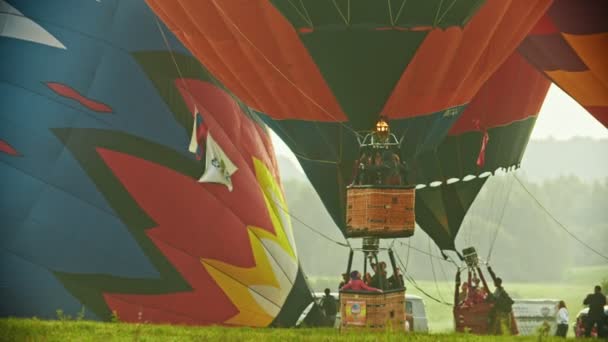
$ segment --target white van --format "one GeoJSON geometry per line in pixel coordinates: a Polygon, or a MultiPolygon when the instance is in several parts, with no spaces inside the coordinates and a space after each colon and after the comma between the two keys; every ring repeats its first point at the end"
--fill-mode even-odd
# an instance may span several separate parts
{"type": "MultiPolygon", "coordinates": [[[[410,330],[416,332],[421,332],[428,333],[428,320],[426,316],[425,304],[422,298],[414,295],[406,294],[405,297],[405,302],[406,318],[408,321],[410,326],[410,330]]],[[[296,327],[300,325],[311,310],[313,303],[311,303],[304,311],[296,323],[296,327]]],[[[324,295],[324,293],[314,292],[315,300],[319,305],[321,299],[324,295]]],[[[339,329],[341,321],[339,308],[334,326],[334,327],[339,329]]],[[[330,294],[335,298],[338,299],[340,294],[334,292],[330,294]]]]}
{"type": "Polygon", "coordinates": [[[406,303],[405,301],[407,318],[410,322],[410,327],[411,331],[428,333],[428,320],[426,314],[425,305],[423,300],[421,297],[414,295],[406,294],[406,303]]]}

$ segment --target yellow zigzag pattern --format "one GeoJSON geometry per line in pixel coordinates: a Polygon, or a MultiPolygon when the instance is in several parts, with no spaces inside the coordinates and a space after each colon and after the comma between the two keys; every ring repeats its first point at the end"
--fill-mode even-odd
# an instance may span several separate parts
{"type": "Polygon", "coordinates": [[[201,258],[201,263],[238,309],[239,313],[225,322],[227,324],[267,327],[278,314],[290,291],[297,273],[297,257],[293,240],[291,223],[287,214],[287,208],[281,189],[268,169],[260,160],[253,158],[256,176],[262,192],[271,220],[275,234],[255,226],[247,226],[248,234],[256,267],[249,268],[238,267],[221,261],[201,258]]]}

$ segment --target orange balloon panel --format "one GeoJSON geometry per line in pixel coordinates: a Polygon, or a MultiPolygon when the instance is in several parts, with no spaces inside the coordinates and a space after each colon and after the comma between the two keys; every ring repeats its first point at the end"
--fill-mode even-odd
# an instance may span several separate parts
{"type": "Polygon", "coordinates": [[[608,1],[576,1],[556,0],[519,47],[519,51],[523,54],[525,58],[584,107],[602,123],[608,128],[608,22],[605,17],[608,12],[608,1]]]}
{"type": "Polygon", "coordinates": [[[507,1],[488,1],[464,28],[451,28],[447,30],[433,30],[421,46],[396,87],[393,95],[386,105],[384,111],[396,118],[414,116],[468,103],[494,71],[499,67],[517,46],[533,25],[530,19],[540,16],[548,6],[548,1],[529,2],[507,1]]]}
{"type": "Polygon", "coordinates": [[[538,114],[551,82],[540,72],[532,66],[518,53],[514,53],[483,86],[467,107],[460,118],[452,127],[449,134],[455,135],[470,131],[485,131],[490,128],[506,125],[538,114]]]}
{"type": "Polygon", "coordinates": [[[496,69],[504,62],[550,5],[551,0],[521,1],[490,0],[481,6],[477,3],[430,6],[428,1],[409,1],[400,12],[383,2],[366,2],[346,8],[319,1],[302,1],[289,7],[280,1],[254,0],[240,1],[146,0],[156,13],[209,70],[238,97],[250,106],[276,119],[298,119],[310,121],[348,121],[362,128],[374,120],[381,112],[392,118],[405,118],[428,114],[467,103],[496,69]]]}

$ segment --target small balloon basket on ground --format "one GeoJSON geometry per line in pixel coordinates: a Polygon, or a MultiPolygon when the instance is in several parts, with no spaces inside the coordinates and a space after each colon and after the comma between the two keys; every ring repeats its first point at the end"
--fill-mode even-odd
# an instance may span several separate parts
{"type": "Polygon", "coordinates": [[[347,201],[346,236],[350,238],[372,236],[382,238],[400,238],[413,236],[415,224],[415,186],[377,185],[359,185],[347,187],[347,201]]]}
{"type": "MultiPolygon", "coordinates": [[[[463,250],[463,258],[466,264],[467,275],[467,279],[463,285],[468,290],[463,292],[461,288],[460,275],[460,269],[457,273],[455,285],[453,314],[455,327],[455,331],[483,335],[496,334],[496,328],[492,319],[494,310],[494,302],[489,300],[491,294],[483,272],[479,265],[479,259],[475,248],[470,247],[463,250]],[[477,285],[480,281],[482,285],[480,289],[477,285]]],[[[518,335],[518,330],[517,325],[512,312],[510,313],[510,325],[506,327],[511,335],[518,335]]],[[[493,281],[496,277],[492,270],[487,267],[493,281]]]]}
{"type": "MultiPolygon", "coordinates": [[[[494,334],[490,319],[494,304],[490,303],[481,303],[474,306],[468,307],[462,307],[455,306],[453,312],[454,316],[455,328],[456,332],[464,332],[481,335],[489,335],[494,334]]],[[[509,328],[511,335],[518,335],[519,331],[513,313],[511,313],[511,324],[509,328]]]]}
{"type": "Polygon", "coordinates": [[[405,288],[400,289],[387,290],[382,293],[344,290],[340,292],[340,302],[341,324],[340,328],[342,331],[363,330],[369,331],[390,329],[394,331],[405,331],[405,321],[406,317],[405,306],[405,288]]]}
{"type": "Polygon", "coordinates": [[[454,314],[455,329],[458,332],[467,332],[475,334],[490,334],[491,331],[489,318],[493,307],[493,303],[480,303],[476,305],[469,307],[455,306],[453,314],[454,314]]]}

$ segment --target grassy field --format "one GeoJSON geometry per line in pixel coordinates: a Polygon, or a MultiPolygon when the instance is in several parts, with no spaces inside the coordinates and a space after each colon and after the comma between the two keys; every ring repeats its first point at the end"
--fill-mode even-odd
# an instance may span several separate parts
{"type": "Polygon", "coordinates": [[[190,327],[180,326],[136,324],[106,323],[79,321],[44,321],[32,319],[0,319],[0,341],[176,341],[323,341],[400,341],[404,340],[425,342],[430,341],[537,341],[560,341],[560,339],[531,337],[504,337],[490,336],[486,337],[462,334],[413,334],[397,333],[388,331],[374,333],[368,332],[346,333],[340,333],[335,329],[283,329],[261,328],[190,327]]]}
{"type": "MultiPolygon", "coordinates": [[[[595,266],[593,267],[581,267],[571,270],[565,275],[565,279],[557,283],[510,283],[505,279],[505,288],[514,299],[553,299],[564,300],[570,312],[570,319],[572,323],[579,310],[583,308],[582,302],[585,296],[593,291],[593,286],[608,278],[608,266],[595,266]]],[[[408,293],[422,297],[425,303],[430,331],[434,333],[443,333],[453,331],[452,307],[430,299],[410,284],[406,284],[408,293]]],[[[431,295],[446,302],[453,303],[454,282],[448,282],[418,281],[417,285],[431,295]]],[[[321,291],[326,287],[335,288],[336,279],[324,277],[310,277],[308,283],[317,291],[321,291]]],[[[569,329],[569,336],[573,336],[572,329],[569,329]]]]}
{"type": "MultiPolygon", "coordinates": [[[[0,341],[206,341],[210,340],[233,341],[390,341],[403,340],[406,336],[402,333],[381,332],[377,333],[340,333],[335,329],[271,329],[204,327],[192,327],[160,325],[108,323],[64,320],[52,321],[44,321],[36,319],[10,319],[0,319],[0,341]]],[[[572,322],[577,312],[581,309],[584,296],[591,291],[593,286],[608,278],[608,266],[572,269],[566,276],[567,280],[556,283],[513,283],[505,282],[505,287],[513,298],[531,299],[536,298],[564,299],[569,307],[572,322]]],[[[411,284],[407,284],[409,293],[421,296],[425,301],[431,334],[407,334],[407,340],[417,341],[539,341],[539,337],[485,337],[451,333],[453,326],[451,307],[429,299],[411,284]]],[[[417,281],[418,286],[438,298],[451,302],[453,297],[453,282],[417,281]]],[[[336,279],[327,277],[311,277],[308,282],[315,291],[321,291],[326,287],[335,288],[336,279]]],[[[554,340],[542,338],[543,342],[554,340]]],[[[568,335],[572,336],[571,328],[568,335]]]]}

